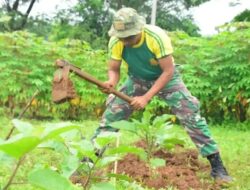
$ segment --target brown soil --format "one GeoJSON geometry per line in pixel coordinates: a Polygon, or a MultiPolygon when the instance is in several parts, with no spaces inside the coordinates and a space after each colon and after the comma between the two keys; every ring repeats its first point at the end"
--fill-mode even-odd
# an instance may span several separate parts
{"type": "MultiPolygon", "coordinates": [[[[176,150],[172,153],[162,150],[157,151],[154,155],[155,157],[160,158],[166,160],[166,164],[164,167],[160,167],[154,170],[150,169],[147,164],[136,156],[131,154],[126,155],[122,160],[118,162],[118,173],[124,173],[135,179],[136,181],[140,182],[146,186],[157,189],[171,187],[175,187],[181,190],[185,190],[192,189],[197,190],[218,189],[215,184],[210,184],[207,182],[202,182],[200,178],[197,174],[198,173],[206,172],[209,177],[210,167],[206,165],[198,160],[198,152],[195,150],[187,150],[180,147],[176,147],[176,150]]],[[[140,147],[145,148],[145,146],[141,141],[135,144],[140,147]]]]}
{"type": "MultiPolygon", "coordinates": [[[[153,156],[166,160],[166,165],[153,170],[147,165],[145,161],[140,160],[136,155],[130,154],[126,155],[123,159],[118,162],[117,173],[120,174],[126,174],[145,186],[157,189],[170,187],[174,187],[180,190],[217,190],[221,188],[218,184],[212,183],[209,176],[210,170],[210,166],[207,164],[205,164],[198,160],[198,152],[195,150],[188,150],[178,146],[174,152],[170,152],[163,150],[158,150],[153,156]],[[206,177],[200,177],[201,174],[206,177]]],[[[143,142],[139,142],[135,144],[137,146],[145,148],[145,144],[143,142]]],[[[109,168],[113,169],[113,165],[109,168]]]]}

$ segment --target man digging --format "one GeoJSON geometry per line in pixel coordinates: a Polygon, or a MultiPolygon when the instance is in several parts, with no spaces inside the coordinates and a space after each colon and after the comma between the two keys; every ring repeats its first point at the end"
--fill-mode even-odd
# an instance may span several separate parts
{"type": "Polygon", "coordinates": [[[212,138],[205,119],[200,116],[200,112],[199,101],[189,92],[181,78],[180,74],[172,56],[173,50],[170,39],[164,30],[156,26],[146,24],[145,19],[141,16],[133,8],[121,8],[114,16],[112,25],[109,33],[110,37],[109,46],[109,64],[108,75],[109,79],[104,83],[106,87],[101,90],[107,93],[118,84],[120,76],[120,67],[123,60],[128,66],[128,74],[127,79],[122,86],[120,91],[134,98],[130,104],[120,98],[110,95],[107,101],[107,107],[102,117],[99,128],[97,129],[93,139],[99,134],[104,131],[117,131],[109,125],[110,123],[121,120],[127,120],[133,111],[143,109],[156,94],[158,96],[170,106],[172,113],[176,115],[203,157],[207,157],[211,165],[211,176],[216,180],[227,183],[232,181],[232,177],[230,177],[222,162],[217,144],[212,138]]]}

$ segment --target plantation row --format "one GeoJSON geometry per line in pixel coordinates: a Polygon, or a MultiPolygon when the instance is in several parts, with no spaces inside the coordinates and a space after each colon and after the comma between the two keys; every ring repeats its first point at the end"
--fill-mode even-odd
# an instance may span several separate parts
{"type": "MultiPolygon", "coordinates": [[[[40,92],[33,102],[29,114],[32,116],[60,116],[72,118],[80,118],[94,116],[100,116],[104,108],[105,96],[97,88],[75,76],[72,76],[79,98],[72,100],[71,102],[60,105],[56,105],[51,102],[51,87],[54,70],[55,72],[54,61],[59,58],[65,59],[83,69],[104,82],[107,77],[107,52],[102,50],[95,50],[91,49],[90,45],[82,41],[67,39],[55,42],[47,41],[42,38],[37,37],[33,34],[22,31],[23,32],[5,33],[0,33],[0,79],[1,83],[0,100],[0,105],[7,114],[18,114],[37,89],[40,92]]],[[[249,53],[250,45],[250,28],[246,26],[234,32],[223,32],[211,38],[190,37],[186,33],[179,32],[170,33],[175,50],[174,55],[176,63],[181,65],[184,80],[192,93],[200,99],[203,111],[207,118],[214,121],[220,122],[226,119],[232,119],[244,121],[250,118],[250,109],[249,105],[250,99],[250,57],[249,53]]],[[[156,112],[159,106],[165,112],[165,105],[154,99],[150,105],[156,112]]]]}

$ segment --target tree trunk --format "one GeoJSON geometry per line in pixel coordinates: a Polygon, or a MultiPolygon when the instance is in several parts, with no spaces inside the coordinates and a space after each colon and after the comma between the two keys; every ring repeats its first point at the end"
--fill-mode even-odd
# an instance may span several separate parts
{"type": "Polygon", "coordinates": [[[34,4],[36,1],[37,0],[31,0],[30,4],[24,16],[23,17],[22,22],[20,26],[20,30],[21,28],[22,30],[27,22],[28,17],[32,9],[34,4]]]}
{"type": "Polygon", "coordinates": [[[5,0],[6,8],[7,6],[7,11],[12,17],[12,18],[9,24],[9,27],[11,31],[20,30],[24,28],[27,22],[28,17],[31,11],[36,0],[31,0],[28,8],[25,14],[21,13],[18,9],[20,4],[20,0],[16,0],[13,4],[14,5],[10,5],[10,4],[9,0],[5,0]],[[16,17],[19,16],[21,17],[21,19],[15,20],[15,16],[16,17]]]}

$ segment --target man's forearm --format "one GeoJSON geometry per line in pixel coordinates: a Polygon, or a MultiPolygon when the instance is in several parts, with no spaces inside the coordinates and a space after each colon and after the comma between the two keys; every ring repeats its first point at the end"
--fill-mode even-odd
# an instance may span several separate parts
{"type": "Polygon", "coordinates": [[[154,84],[144,96],[148,99],[146,100],[151,100],[153,96],[157,94],[171,79],[173,75],[173,71],[167,71],[163,72],[160,76],[155,82],[154,84]]]}
{"type": "Polygon", "coordinates": [[[112,83],[113,87],[115,87],[119,81],[120,77],[120,73],[118,71],[110,70],[108,72],[109,82],[112,83]]]}

